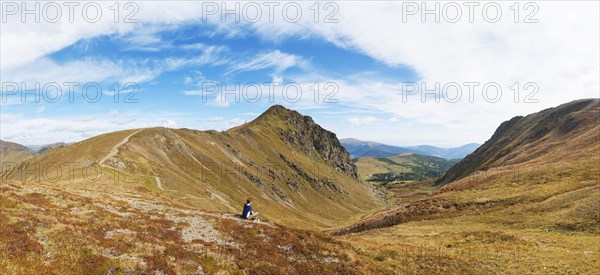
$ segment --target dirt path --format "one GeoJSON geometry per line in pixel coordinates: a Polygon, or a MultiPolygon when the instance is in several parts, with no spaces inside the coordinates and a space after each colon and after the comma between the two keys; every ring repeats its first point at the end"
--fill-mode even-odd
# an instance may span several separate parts
{"type": "Polygon", "coordinates": [[[165,190],[162,185],[160,178],[157,176],[155,176],[156,183],[158,188],[162,190],[162,191],[166,191],[165,190]]]}
{"type": "Polygon", "coordinates": [[[131,134],[126,137],[119,143],[115,145],[105,157],[100,160],[99,164],[102,165],[103,165],[106,160],[117,155],[120,147],[122,146],[129,141],[130,137],[136,134],[141,131],[141,129],[131,134]]]}

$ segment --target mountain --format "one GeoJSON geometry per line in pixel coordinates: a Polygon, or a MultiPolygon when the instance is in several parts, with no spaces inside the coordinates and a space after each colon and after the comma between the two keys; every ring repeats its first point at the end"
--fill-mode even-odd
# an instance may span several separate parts
{"type": "Polygon", "coordinates": [[[376,182],[411,181],[417,181],[437,178],[442,176],[449,168],[458,162],[458,160],[450,160],[443,158],[431,156],[426,156],[410,153],[406,153],[395,156],[382,158],[383,157],[363,157],[354,159],[354,162],[364,180],[376,182]]]}
{"type": "Polygon", "coordinates": [[[87,182],[112,188],[116,185],[126,185],[131,190],[142,188],[158,193],[204,211],[238,213],[247,197],[252,197],[256,208],[262,216],[274,222],[305,228],[325,228],[338,225],[380,206],[381,201],[366,183],[360,181],[357,170],[347,152],[341,145],[335,134],[322,128],[309,117],[280,106],[273,106],[255,120],[224,132],[159,128],[137,129],[104,134],[36,156],[5,175],[8,179],[30,182],[48,181],[57,182],[87,182]]]}
{"type": "Polygon", "coordinates": [[[366,157],[386,157],[395,156],[404,153],[413,153],[421,155],[432,156],[450,159],[462,158],[475,150],[480,144],[472,143],[453,148],[443,148],[427,145],[404,147],[393,146],[370,141],[363,141],[353,138],[341,139],[342,146],[343,145],[353,158],[366,157]]]}
{"type": "Polygon", "coordinates": [[[0,140],[0,157],[2,165],[0,169],[4,169],[10,163],[18,163],[32,156],[31,152],[24,146],[16,143],[0,140]]]}
{"type": "Polygon", "coordinates": [[[25,146],[34,154],[41,154],[53,149],[64,147],[68,145],[67,143],[61,142],[58,142],[49,144],[41,145],[31,145],[25,146]]]}
{"type": "Polygon", "coordinates": [[[598,144],[599,133],[597,126],[600,118],[598,114],[600,99],[585,99],[571,102],[536,113],[525,116],[517,116],[501,124],[488,141],[449,170],[438,183],[442,185],[465,177],[477,171],[485,171],[492,168],[523,163],[533,163],[539,165],[581,157],[595,152],[589,150],[598,144]]]}
{"type": "Polygon", "coordinates": [[[273,106],[254,121],[223,132],[159,128],[135,129],[104,134],[83,141],[35,155],[15,168],[2,173],[0,191],[0,274],[82,273],[89,274],[302,274],[351,274],[378,273],[374,257],[357,254],[351,247],[317,230],[346,224],[382,207],[384,202],[370,189],[371,185],[361,181],[349,155],[334,134],[322,128],[310,118],[280,106],[273,106]],[[238,218],[247,197],[253,198],[253,208],[260,213],[260,221],[246,221],[238,218]]]}

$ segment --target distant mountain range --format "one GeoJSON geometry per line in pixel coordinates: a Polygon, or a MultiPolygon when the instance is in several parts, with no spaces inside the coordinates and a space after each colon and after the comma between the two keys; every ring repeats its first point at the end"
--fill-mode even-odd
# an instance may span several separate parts
{"type": "Polygon", "coordinates": [[[470,143],[459,147],[449,148],[443,148],[427,145],[403,147],[388,145],[370,141],[364,141],[352,138],[348,138],[339,140],[353,158],[366,157],[386,157],[395,156],[404,153],[413,153],[421,155],[439,157],[449,159],[459,159],[464,157],[477,149],[481,145],[476,143],[470,143]]]}
{"type": "Polygon", "coordinates": [[[61,142],[56,142],[56,143],[41,145],[26,145],[27,149],[29,149],[30,152],[34,154],[41,154],[53,149],[64,147],[68,145],[67,143],[61,142]]]}

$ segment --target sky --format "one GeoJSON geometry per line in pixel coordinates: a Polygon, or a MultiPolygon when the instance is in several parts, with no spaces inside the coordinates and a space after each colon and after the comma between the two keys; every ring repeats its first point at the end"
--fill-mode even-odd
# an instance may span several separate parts
{"type": "Polygon", "coordinates": [[[28,145],[79,141],[104,133],[131,128],[156,127],[225,130],[252,120],[276,103],[310,116],[318,123],[341,138],[355,138],[402,146],[425,144],[446,147],[485,142],[501,122],[518,115],[525,115],[578,99],[600,97],[600,9],[598,1],[490,2],[401,2],[397,1],[287,2],[240,2],[158,1],[38,2],[1,2],[0,48],[1,118],[0,139],[28,145]]]}

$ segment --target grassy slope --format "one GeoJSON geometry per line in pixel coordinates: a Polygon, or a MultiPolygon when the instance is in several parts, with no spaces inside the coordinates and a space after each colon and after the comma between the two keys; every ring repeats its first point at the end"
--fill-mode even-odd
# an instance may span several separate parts
{"type": "Polygon", "coordinates": [[[85,184],[73,183],[39,184],[4,181],[0,189],[0,274],[185,274],[214,274],[218,272],[241,274],[345,273],[350,274],[365,271],[362,260],[349,246],[330,237],[316,232],[293,229],[262,222],[246,222],[227,214],[205,212],[185,205],[142,187],[132,190],[125,186],[115,186],[109,183],[85,184]]]}
{"type": "Polygon", "coordinates": [[[126,185],[131,189],[142,187],[190,206],[209,211],[238,213],[247,196],[254,198],[255,208],[271,221],[300,228],[327,228],[347,223],[360,218],[381,205],[368,186],[355,180],[343,173],[334,169],[317,156],[308,156],[291,148],[272,132],[263,130],[246,133],[205,131],[207,132],[179,129],[153,128],[140,130],[129,130],[102,135],[35,157],[9,176],[13,180],[32,182],[79,182],[83,184],[96,184],[100,182],[110,182],[116,185],[126,185]],[[107,160],[105,164],[118,169],[97,165],[99,161],[111,151],[112,147],[131,134],[135,134],[118,151],[117,156],[107,160]],[[292,164],[299,168],[305,175],[291,168],[292,164]],[[287,158],[288,164],[281,158],[280,154],[287,158]],[[77,169],[71,169],[70,162],[77,169]],[[163,190],[157,184],[161,183],[163,190]]]}
{"type": "Polygon", "coordinates": [[[563,104],[553,108],[549,108],[523,117],[519,116],[504,122],[500,125],[490,139],[474,152],[463,159],[449,170],[437,183],[443,185],[469,175],[480,170],[522,163],[535,162],[537,166],[567,159],[577,158],[585,154],[591,147],[599,142],[598,138],[600,131],[598,127],[600,120],[600,99],[582,99],[563,104]]]}

